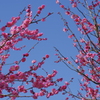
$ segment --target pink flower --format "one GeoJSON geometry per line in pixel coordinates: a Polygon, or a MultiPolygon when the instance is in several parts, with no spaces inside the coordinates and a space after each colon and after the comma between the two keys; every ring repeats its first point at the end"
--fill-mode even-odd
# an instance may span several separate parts
{"type": "Polygon", "coordinates": [[[64,32],[69,31],[65,28],[63,28],[63,30],[64,32]]]}
{"type": "Polygon", "coordinates": [[[75,35],[71,34],[73,35],[69,35],[68,38],[71,38],[75,35]]]}
{"type": "Polygon", "coordinates": [[[64,78],[60,78],[55,81],[59,82],[63,80],[63,79],[64,78]]]}
{"type": "Polygon", "coordinates": [[[49,12],[48,15],[49,15],[53,14],[49,12]]]}
{"type": "Polygon", "coordinates": [[[60,89],[64,90],[68,87],[65,85],[64,85],[60,87],[62,88],[60,89]]]}
{"type": "Polygon", "coordinates": [[[26,60],[26,58],[22,58],[22,60],[20,61],[25,62],[26,60]]]}
{"type": "Polygon", "coordinates": [[[56,0],[57,5],[59,2],[59,0],[56,0]]]}
{"type": "Polygon", "coordinates": [[[6,44],[10,46],[12,44],[11,41],[7,41],[6,44]]]}
{"type": "Polygon", "coordinates": [[[49,93],[45,96],[48,98],[52,95],[49,93]]]}
{"type": "Polygon", "coordinates": [[[5,38],[9,37],[8,36],[8,34],[3,32],[2,31],[2,36],[5,38]]]}
{"type": "Polygon", "coordinates": [[[1,29],[1,31],[5,31],[6,29],[6,27],[4,25],[1,29]]]}
{"type": "Polygon", "coordinates": [[[64,100],[68,100],[69,98],[68,97],[64,100]]]}
{"type": "Polygon", "coordinates": [[[14,80],[15,79],[15,75],[13,74],[9,76],[9,79],[14,80]]]}
{"type": "Polygon", "coordinates": [[[11,66],[10,71],[17,71],[19,69],[19,65],[14,65],[16,66],[11,66]]]}
{"type": "Polygon", "coordinates": [[[28,57],[29,55],[29,53],[24,54],[22,55],[28,57]]]}
{"type": "Polygon", "coordinates": [[[53,87],[52,92],[53,96],[54,94],[58,94],[59,91],[54,88],[53,87]]]}
{"type": "Polygon", "coordinates": [[[76,15],[73,14],[72,16],[71,14],[71,18],[74,19],[76,18],[76,15]]]}
{"type": "Polygon", "coordinates": [[[46,58],[49,58],[49,55],[45,55],[46,58]]]}
{"type": "Polygon", "coordinates": [[[70,83],[69,82],[65,82],[65,85],[69,85],[70,83]]]}
{"type": "Polygon", "coordinates": [[[38,37],[42,36],[44,34],[42,33],[38,33],[37,36],[38,37]]]}
{"type": "Polygon", "coordinates": [[[45,5],[42,5],[39,7],[38,8],[40,11],[45,8],[45,5]]]}
{"type": "Polygon", "coordinates": [[[77,58],[75,61],[77,64],[79,62],[77,58]]]}
{"type": "Polygon", "coordinates": [[[7,27],[10,27],[14,25],[14,24],[13,20],[12,22],[8,22],[7,25],[7,27]]]}
{"type": "Polygon", "coordinates": [[[65,12],[66,15],[70,15],[70,12],[68,11],[65,12]]]}
{"type": "Polygon", "coordinates": [[[72,7],[77,7],[77,3],[75,1],[72,5],[72,7]]]}
{"type": "Polygon", "coordinates": [[[42,12],[39,10],[38,9],[37,14],[40,14],[42,12]]]}
{"type": "Polygon", "coordinates": [[[71,61],[66,62],[69,64],[71,64],[71,61]]]}
{"type": "Polygon", "coordinates": [[[44,9],[45,7],[45,5],[42,5],[41,8],[44,9]]]}
{"type": "Polygon", "coordinates": [[[32,60],[32,63],[36,63],[36,60],[32,60]]]}
{"type": "Polygon", "coordinates": [[[51,74],[53,78],[58,72],[55,70],[54,69],[52,74],[51,74]]]}
{"type": "Polygon", "coordinates": [[[60,5],[61,8],[64,8],[64,5],[60,5]]]}
{"type": "Polygon", "coordinates": [[[20,92],[24,92],[25,89],[24,86],[18,86],[18,91],[20,92]]]}
{"type": "Polygon", "coordinates": [[[19,65],[15,65],[15,70],[18,70],[19,69],[19,65]]]}
{"type": "Polygon", "coordinates": [[[40,91],[39,94],[39,96],[42,96],[46,94],[42,91],[40,91]]]}
{"type": "Polygon", "coordinates": [[[40,20],[44,22],[45,20],[45,18],[43,18],[40,20]]]}
{"type": "Polygon", "coordinates": [[[90,4],[89,9],[93,9],[93,6],[91,5],[90,4]]]}
{"type": "Polygon", "coordinates": [[[73,21],[78,22],[80,21],[80,18],[77,18],[73,21]]]}

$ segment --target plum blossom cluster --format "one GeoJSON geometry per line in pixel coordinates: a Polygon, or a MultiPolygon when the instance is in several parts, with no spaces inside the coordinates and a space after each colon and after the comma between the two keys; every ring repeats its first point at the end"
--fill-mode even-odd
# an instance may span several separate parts
{"type": "MultiPolygon", "coordinates": [[[[66,15],[70,15],[70,16],[74,21],[75,22],[77,27],[78,27],[78,31],[79,31],[83,34],[87,34],[96,30],[96,27],[93,22],[94,21],[97,19],[100,19],[100,16],[97,14],[94,15],[96,16],[92,16],[93,21],[92,19],[91,21],[87,19],[85,15],[83,15],[82,11],[80,11],[77,5],[78,3],[78,5],[81,4],[83,5],[81,6],[83,6],[87,9],[91,6],[93,6],[93,8],[92,11],[90,8],[89,12],[90,10],[91,14],[93,9],[99,9],[98,6],[100,5],[100,2],[98,0],[93,2],[92,1],[92,5],[89,5],[85,6],[85,4],[78,0],[70,0],[72,5],[72,7],[77,7],[77,9],[78,9],[81,14],[82,12],[82,14],[84,18],[81,17],[70,10],[70,8],[67,8],[59,2],[56,1],[57,5],[58,3],[60,7],[64,9],[66,15]]],[[[69,30],[68,28],[64,28],[63,31],[65,32],[69,30]]],[[[100,27],[100,25],[98,22],[97,26],[100,27]]],[[[95,13],[99,13],[99,11],[99,10],[98,11],[98,12],[95,13]]],[[[67,24],[66,22],[65,25],[67,24]]]]}
{"type": "Polygon", "coordinates": [[[78,31],[76,35],[73,31],[72,28],[66,20],[66,18],[65,20],[60,12],[58,13],[61,17],[64,23],[64,26],[63,31],[67,33],[68,33],[69,36],[68,37],[72,39],[74,43],[73,42],[74,47],[78,50],[78,54],[76,55],[76,59],[71,58],[75,64],[76,65],[71,64],[73,63],[68,60],[70,59],[64,59],[67,58],[63,56],[61,52],[57,49],[56,48],[57,53],[56,56],[58,57],[58,61],[55,62],[61,62],[61,61],[65,64],[66,64],[68,68],[75,71],[80,75],[82,76],[82,80],[80,82],[80,86],[81,86],[80,90],[86,92],[85,96],[84,94],[83,96],[82,92],[80,92],[76,95],[74,97],[81,100],[99,100],[100,98],[100,62],[100,34],[100,21],[99,23],[100,17],[100,2],[99,0],[95,0],[88,2],[88,0],[69,0],[72,2],[70,2],[73,8],[76,8],[78,12],[78,15],[77,13],[72,11],[72,9],[64,7],[66,6],[62,4],[57,0],[56,1],[56,3],[63,9],[64,9],[66,15],[70,16],[70,18],[74,21],[78,31]],[[87,14],[84,14],[82,10],[85,8],[86,10],[87,8],[87,14]],[[81,33],[80,39],[77,38],[77,35],[79,33],[81,33]],[[84,7],[81,9],[78,6],[80,5],[84,7]],[[86,15],[88,14],[89,16],[86,15]],[[90,85],[92,84],[93,86],[90,85]],[[70,67],[71,66],[73,67],[70,67]]]}
{"type": "MultiPolygon", "coordinates": [[[[30,91],[33,95],[33,98],[36,99],[40,96],[42,96],[46,95],[47,99],[48,98],[51,96],[58,94],[60,92],[64,91],[67,87],[68,84],[66,84],[58,88],[59,89],[53,88],[51,91],[51,92],[46,91],[45,87],[46,88],[52,86],[54,86],[56,82],[56,81],[51,80],[53,79],[53,78],[57,73],[57,72],[55,69],[52,74],[48,74],[47,77],[39,76],[36,75],[36,72],[33,76],[37,77],[36,78],[36,80],[34,79],[32,80],[33,84],[33,87],[35,87],[39,89],[41,89],[41,91],[37,93],[38,92],[34,92],[34,90],[30,90],[30,91]]],[[[63,81],[62,80],[62,78],[58,79],[57,78],[57,82],[63,81]]]]}
{"type": "Polygon", "coordinates": [[[19,26],[18,26],[15,24],[19,21],[17,20],[20,20],[20,16],[16,17],[12,17],[11,21],[9,22],[7,22],[7,24],[1,28],[2,40],[0,42],[0,52],[1,56],[0,59],[3,61],[7,60],[5,59],[9,57],[9,53],[8,55],[3,55],[5,56],[1,55],[6,51],[12,49],[16,50],[20,50],[23,48],[16,48],[15,45],[16,44],[20,41],[21,41],[25,38],[29,39],[28,40],[32,39],[33,40],[40,40],[38,41],[43,40],[47,40],[47,38],[40,38],[43,34],[44,33],[39,33],[39,30],[37,29],[33,30],[29,30],[28,27],[34,20],[32,17],[31,5],[30,7],[30,4],[26,10],[25,9],[26,13],[25,18],[21,25],[19,26]],[[10,32],[8,33],[4,32],[6,31],[6,28],[10,28],[10,32]]]}
{"type": "MultiPolygon", "coordinates": [[[[9,59],[10,54],[5,54],[5,52],[11,50],[11,49],[16,50],[21,50],[24,46],[17,48],[15,45],[19,43],[21,40],[22,42],[24,38],[29,39],[27,40],[33,39],[31,40],[36,40],[40,41],[43,40],[47,40],[47,38],[42,38],[40,37],[44,34],[40,32],[39,33],[39,29],[31,30],[28,29],[29,25],[33,23],[35,23],[39,21],[41,21],[41,19],[36,21],[36,17],[39,15],[37,13],[36,15],[33,19],[32,16],[31,5],[28,5],[28,8],[23,10],[19,15],[18,17],[13,17],[12,16],[11,21],[7,22],[8,23],[4,26],[0,28],[2,36],[1,34],[2,41],[1,39],[0,42],[0,55],[1,53],[0,58],[1,63],[4,63],[5,62],[8,57],[9,59]],[[22,21],[21,25],[18,26],[17,24],[16,26],[17,22],[22,18],[20,17],[23,12],[24,12],[26,11],[25,19],[22,21]],[[7,34],[6,29],[9,28],[10,32],[8,32],[7,34]]],[[[43,8],[44,10],[45,5],[43,5],[39,8],[41,8],[41,12],[43,8]]],[[[46,19],[49,15],[53,14],[51,13],[49,14],[45,17],[46,19]]],[[[24,57],[22,61],[25,61],[25,59],[24,57]]]]}
{"type": "Polygon", "coordinates": [[[52,92],[49,92],[45,89],[51,86],[53,86],[58,82],[62,81],[62,78],[58,79],[54,81],[53,80],[53,76],[54,78],[57,73],[57,72],[55,69],[52,74],[48,74],[47,77],[41,76],[43,75],[38,75],[34,72],[30,71],[24,72],[18,71],[15,75],[12,71],[12,75],[10,72],[9,75],[6,75],[0,74],[1,81],[0,84],[0,98],[6,97],[7,95],[5,95],[1,92],[4,90],[5,90],[12,95],[8,95],[10,97],[14,100],[16,97],[20,97],[19,95],[21,92],[26,93],[27,93],[29,90],[32,95],[29,97],[34,97],[32,98],[36,99],[40,96],[42,96],[46,95],[47,98],[49,98],[49,97],[59,93],[60,92],[66,89],[69,84],[65,83],[66,84],[62,86],[57,89],[54,88],[50,91],[52,92]],[[12,83],[14,84],[16,81],[24,82],[28,84],[32,83],[31,84],[33,85],[29,88],[27,88],[23,85],[21,85],[16,88],[11,86],[10,88],[9,84],[12,83]],[[40,92],[38,93],[34,91],[34,88],[36,88],[40,90],[40,92]],[[29,77],[32,76],[32,77],[29,81],[28,78],[29,77]]]}
{"type": "Polygon", "coordinates": [[[48,13],[47,16],[37,20],[36,18],[40,15],[42,11],[45,7],[45,5],[40,5],[42,6],[38,7],[38,10],[35,16],[33,18],[31,7],[31,5],[28,5],[27,9],[25,8],[17,17],[13,17],[12,16],[11,21],[7,22],[4,26],[0,28],[1,33],[0,40],[0,98],[8,97],[12,100],[15,100],[17,97],[31,97],[35,99],[36,99],[40,96],[45,96],[48,98],[51,96],[58,94],[58,93],[66,90],[69,84],[65,83],[64,85],[60,86],[57,87],[59,88],[54,88],[55,85],[63,80],[63,78],[53,79],[57,74],[58,72],[55,70],[53,70],[52,74],[48,74],[42,67],[45,62],[49,57],[49,55],[47,54],[41,59],[43,60],[39,62],[36,60],[32,60],[28,70],[26,71],[21,71],[21,63],[25,63],[30,55],[30,51],[38,44],[36,44],[27,52],[23,54],[22,53],[22,58],[20,58],[20,60],[15,61],[10,64],[7,65],[9,65],[9,69],[7,73],[3,73],[3,71],[2,71],[7,63],[7,59],[10,59],[10,53],[11,49],[17,51],[22,49],[27,46],[23,46],[18,48],[16,45],[17,44],[25,39],[30,40],[35,40],[39,41],[43,40],[47,40],[47,38],[43,38],[43,33],[39,32],[39,29],[30,30],[29,28],[30,24],[36,23],[36,24],[40,21],[45,21],[46,18],[52,14],[53,13],[48,13]],[[36,71],[40,69],[43,70],[46,74],[48,76],[38,75],[36,71]],[[21,22],[21,16],[24,12],[26,13],[24,18],[21,24],[19,25],[17,25],[17,23],[20,19],[21,22]],[[25,94],[25,96],[20,94],[22,93],[30,93],[30,95],[28,96],[25,94]],[[51,91],[49,92],[47,88],[49,87],[52,87],[51,91]],[[35,92],[35,88],[39,90],[39,92],[35,92]],[[15,83],[19,83],[19,85],[17,86],[13,86],[17,84],[15,83]],[[7,32],[7,29],[9,29],[9,32],[7,32]],[[6,91],[6,95],[4,92],[2,91],[6,91]],[[26,83],[27,85],[27,86],[25,85],[26,83]]]}

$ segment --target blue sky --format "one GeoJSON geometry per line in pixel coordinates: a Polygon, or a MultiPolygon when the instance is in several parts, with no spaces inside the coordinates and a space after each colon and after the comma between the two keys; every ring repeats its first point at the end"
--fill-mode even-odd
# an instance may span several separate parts
{"type": "MultiPolygon", "coordinates": [[[[25,64],[23,63],[20,65],[21,67],[20,71],[21,70],[25,71],[28,70],[28,69],[31,64],[31,60],[37,59],[35,60],[40,61],[41,61],[43,56],[44,56],[47,54],[51,55],[50,56],[50,58],[46,60],[44,66],[43,64],[43,68],[49,73],[52,73],[52,70],[55,69],[59,72],[55,78],[55,79],[58,78],[63,77],[64,79],[65,80],[61,83],[64,84],[64,81],[68,81],[71,79],[69,78],[75,77],[74,81],[75,82],[71,83],[70,88],[73,93],[76,93],[77,89],[78,91],[79,89],[78,79],[80,78],[77,73],[74,72],[69,69],[62,63],[55,63],[53,62],[57,60],[57,58],[54,54],[56,53],[53,47],[57,47],[61,52],[64,56],[68,57],[73,56],[74,59],[75,55],[76,53],[77,55],[77,50],[73,47],[72,42],[72,40],[68,38],[68,35],[62,31],[62,30],[64,26],[62,21],[57,13],[58,11],[64,13],[64,12],[55,2],[55,0],[1,0],[0,3],[0,19],[2,20],[0,24],[0,27],[6,24],[6,22],[10,21],[11,17],[16,16],[18,15],[21,10],[29,4],[31,4],[33,13],[34,16],[36,14],[37,8],[43,4],[47,5],[46,6],[46,7],[42,12],[39,18],[41,18],[47,15],[48,12],[54,12],[54,14],[48,17],[45,22],[39,22],[39,24],[33,24],[28,28],[31,30],[38,29],[45,34],[42,36],[48,38],[48,40],[46,41],[42,41],[36,46],[34,50],[31,51],[30,55],[25,64]]],[[[18,44],[18,46],[26,45],[26,49],[25,47],[22,51],[11,51],[11,56],[9,60],[8,61],[9,63],[13,62],[13,61],[21,58],[23,53],[25,53],[38,41],[33,40],[29,41],[28,40],[24,40],[24,41],[18,44]]],[[[55,100],[55,99],[60,100],[64,100],[67,95],[62,95],[60,92],[60,94],[53,96],[47,100],[55,100]]],[[[70,5],[69,0],[61,0],[61,2],[65,5],[70,7],[70,5]]],[[[63,14],[63,15],[69,22],[69,23],[73,24],[72,20],[68,17],[63,14]]],[[[31,98],[19,98],[15,100],[29,100],[27,99],[34,100],[31,98]]],[[[4,73],[6,73],[8,72],[7,68],[11,67],[9,66],[5,66],[4,70],[3,68],[4,73]]],[[[41,76],[42,74],[46,75],[45,74],[40,68],[38,72],[41,76]]],[[[46,100],[48,99],[44,97],[39,97],[39,99],[37,100],[46,100]]],[[[76,30],[75,26],[72,26],[72,28],[77,34],[77,28],[76,30]]],[[[6,100],[5,98],[1,100],[6,100]]],[[[9,28],[7,31],[9,32],[9,28]]],[[[30,94],[25,94],[28,95],[30,94]]]]}

